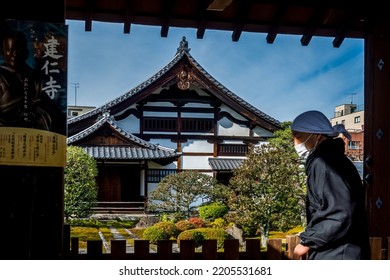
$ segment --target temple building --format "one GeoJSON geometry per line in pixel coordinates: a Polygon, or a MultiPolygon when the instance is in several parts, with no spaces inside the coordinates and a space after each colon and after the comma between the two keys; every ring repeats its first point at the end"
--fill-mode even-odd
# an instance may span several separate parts
{"type": "Polygon", "coordinates": [[[148,194],[166,175],[182,171],[193,170],[214,176],[219,182],[227,184],[233,170],[241,164],[251,146],[266,143],[280,127],[280,122],[256,108],[229,90],[214,78],[192,57],[185,37],[183,37],[175,55],[169,63],[149,79],[115,99],[101,106],[80,115],[68,119],[68,144],[83,147],[98,163],[99,174],[97,180],[99,201],[95,211],[133,211],[144,209],[148,194]]]}

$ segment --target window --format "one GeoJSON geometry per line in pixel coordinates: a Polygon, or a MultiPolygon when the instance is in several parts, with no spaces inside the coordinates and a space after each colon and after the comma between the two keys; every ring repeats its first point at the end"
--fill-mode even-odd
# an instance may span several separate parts
{"type": "Polygon", "coordinates": [[[219,144],[218,147],[218,156],[244,156],[247,154],[248,150],[248,146],[243,144],[219,144]]]}
{"type": "Polygon", "coordinates": [[[184,132],[212,132],[213,130],[213,121],[210,119],[182,119],[182,129],[180,129],[184,132]]]}
{"type": "Polygon", "coordinates": [[[360,148],[360,141],[349,141],[348,145],[348,149],[351,150],[356,150],[360,148]]]}
{"type": "Polygon", "coordinates": [[[166,176],[170,174],[176,174],[178,170],[174,169],[148,169],[147,172],[147,182],[150,183],[158,183],[166,176]]]}
{"type": "Polygon", "coordinates": [[[143,129],[146,131],[177,131],[177,119],[175,118],[144,118],[143,121],[143,129]]]}
{"type": "Polygon", "coordinates": [[[354,119],[354,123],[360,123],[360,116],[356,116],[354,119]]]}
{"type": "MultiPolygon", "coordinates": [[[[178,119],[174,118],[163,118],[145,117],[143,120],[143,127],[144,131],[165,131],[174,132],[178,131],[178,119]]],[[[191,118],[181,118],[181,132],[213,132],[213,119],[191,118]]]]}

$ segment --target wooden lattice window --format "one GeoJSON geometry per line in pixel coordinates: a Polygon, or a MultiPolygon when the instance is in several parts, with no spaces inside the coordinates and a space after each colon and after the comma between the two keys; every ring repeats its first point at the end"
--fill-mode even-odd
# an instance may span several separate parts
{"type": "Polygon", "coordinates": [[[175,118],[153,118],[147,117],[143,119],[143,127],[144,131],[177,131],[177,119],[175,118]]]}
{"type": "Polygon", "coordinates": [[[218,156],[245,156],[248,152],[248,146],[244,144],[219,144],[218,147],[218,156]]]}
{"type": "Polygon", "coordinates": [[[178,170],[174,169],[148,169],[147,172],[147,182],[150,183],[158,183],[166,176],[172,174],[176,174],[178,170]]]}

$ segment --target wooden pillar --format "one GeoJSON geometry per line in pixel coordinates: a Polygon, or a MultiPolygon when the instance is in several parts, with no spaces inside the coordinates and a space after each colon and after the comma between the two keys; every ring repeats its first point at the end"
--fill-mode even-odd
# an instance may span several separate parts
{"type": "Polygon", "coordinates": [[[369,222],[370,237],[382,237],[384,243],[390,232],[390,175],[389,177],[390,146],[389,130],[390,122],[390,37],[383,34],[379,34],[373,31],[368,34],[365,39],[365,109],[364,156],[365,160],[364,169],[364,173],[367,190],[367,206],[369,222]]]}
{"type": "MultiPolygon", "coordinates": [[[[0,165],[0,209],[1,217],[0,238],[1,242],[0,259],[57,259],[62,258],[63,250],[63,180],[64,169],[60,167],[14,166],[0,165]]],[[[41,0],[29,1],[16,0],[9,3],[6,9],[0,9],[0,20],[9,19],[61,23],[65,23],[65,1],[45,1],[41,0]]]]}

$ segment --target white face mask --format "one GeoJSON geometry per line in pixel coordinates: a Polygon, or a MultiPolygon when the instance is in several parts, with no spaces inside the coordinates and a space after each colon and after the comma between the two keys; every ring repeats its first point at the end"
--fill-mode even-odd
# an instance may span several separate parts
{"type": "Polygon", "coordinates": [[[309,155],[311,150],[308,150],[305,144],[313,134],[310,134],[307,139],[303,142],[294,146],[295,149],[298,155],[301,159],[306,160],[308,156],[309,155]]]}

